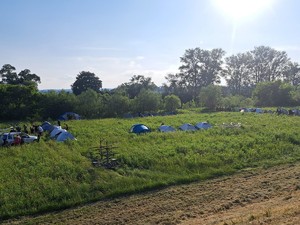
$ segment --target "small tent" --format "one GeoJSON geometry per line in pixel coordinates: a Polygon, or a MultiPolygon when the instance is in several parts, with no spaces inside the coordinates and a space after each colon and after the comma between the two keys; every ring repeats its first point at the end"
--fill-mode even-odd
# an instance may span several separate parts
{"type": "Polygon", "coordinates": [[[64,120],[62,121],[67,120],[79,120],[80,118],[81,117],[77,114],[73,112],[65,112],[65,113],[59,116],[58,119],[59,120],[64,120]]]}
{"type": "Polygon", "coordinates": [[[130,132],[138,134],[150,132],[150,129],[148,127],[143,124],[136,124],[132,126],[130,130],[130,132]]]}
{"type": "Polygon", "coordinates": [[[54,129],[51,131],[50,136],[52,138],[53,138],[59,133],[65,130],[63,129],[59,126],[54,126],[54,129]]]}
{"type": "Polygon", "coordinates": [[[201,122],[199,123],[198,123],[194,126],[198,129],[208,129],[212,127],[212,125],[207,122],[201,122]]]}
{"type": "Polygon", "coordinates": [[[171,126],[165,125],[160,126],[158,129],[160,132],[172,132],[177,130],[171,126]]]}
{"type": "Polygon", "coordinates": [[[74,136],[72,134],[65,130],[62,131],[57,135],[56,140],[57,142],[61,142],[65,141],[69,139],[70,140],[76,140],[74,136]]]}
{"type": "Polygon", "coordinates": [[[178,128],[181,130],[184,131],[193,131],[197,130],[196,127],[190,124],[187,123],[182,125],[178,128]]]}
{"type": "Polygon", "coordinates": [[[54,128],[55,127],[48,122],[46,120],[41,126],[44,131],[48,131],[51,132],[54,128]]]}

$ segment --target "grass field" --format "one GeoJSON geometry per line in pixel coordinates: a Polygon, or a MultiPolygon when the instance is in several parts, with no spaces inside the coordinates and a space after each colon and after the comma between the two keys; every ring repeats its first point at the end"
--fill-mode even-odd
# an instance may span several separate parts
{"type": "MultiPolygon", "coordinates": [[[[132,119],[112,119],[72,121],[68,122],[71,133],[79,140],[60,143],[49,140],[48,136],[43,136],[41,142],[27,145],[0,149],[0,215],[1,219],[61,209],[94,201],[104,198],[139,192],[172,184],[186,183],[197,180],[204,180],[209,178],[233,173],[238,170],[249,167],[268,166],[300,160],[300,118],[265,114],[261,115],[249,113],[222,113],[200,114],[196,110],[183,112],[175,116],[138,118],[132,119]],[[119,148],[113,149],[120,164],[119,168],[112,170],[94,167],[88,157],[93,148],[99,146],[100,138],[119,148]],[[210,130],[191,132],[178,131],[171,133],[161,133],[155,130],[163,123],[177,128],[184,123],[195,124],[202,121],[208,121],[215,126],[210,130]],[[136,135],[128,132],[131,126],[136,123],[143,123],[151,128],[153,132],[143,135],[136,135]],[[241,123],[241,127],[223,127],[222,123],[241,123]]],[[[4,123],[0,127],[6,127],[4,123]]]]}

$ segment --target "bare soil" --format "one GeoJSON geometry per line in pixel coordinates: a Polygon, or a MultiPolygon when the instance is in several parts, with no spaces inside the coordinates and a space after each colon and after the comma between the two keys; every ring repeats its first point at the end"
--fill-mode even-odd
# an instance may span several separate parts
{"type": "Polygon", "coordinates": [[[5,221],[4,224],[121,224],[208,224],[215,225],[252,224],[300,224],[300,163],[293,163],[295,164],[283,165],[267,169],[251,169],[242,171],[232,176],[218,178],[203,182],[199,182],[185,185],[174,186],[159,190],[110,200],[101,201],[81,207],[34,217],[27,217],[16,220],[5,221]]]}

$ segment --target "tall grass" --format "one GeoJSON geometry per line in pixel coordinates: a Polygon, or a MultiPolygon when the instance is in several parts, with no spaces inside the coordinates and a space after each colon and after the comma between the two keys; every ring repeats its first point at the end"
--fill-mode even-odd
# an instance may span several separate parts
{"type": "Polygon", "coordinates": [[[300,119],[296,117],[280,116],[266,114],[262,115],[254,114],[224,113],[201,114],[196,111],[186,112],[173,116],[126,119],[85,120],[68,122],[71,133],[79,140],[62,143],[54,142],[45,136],[37,143],[7,148],[0,148],[0,215],[2,219],[60,209],[114,196],[137,192],[172,184],[184,183],[232,173],[243,168],[261,166],[270,166],[276,164],[296,161],[300,159],[300,119]],[[100,139],[105,140],[119,148],[114,149],[117,158],[121,165],[116,170],[109,170],[93,167],[88,153],[95,147],[99,146],[100,139]],[[214,125],[212,129],[203,131],[189,132],[178,131],[171,133],[161,133],[156,130],[162,122],[177,128],[185,122],[195,124],[202,121],[208,121],[214,125]],[[130,126],[136,123],[143,123],[151,128],[153,132],[143,135],[136,135],[129,132],[130,126]],[[222,124],[231,122],[243,124],[240,128],[224,128],[222,124]]]}

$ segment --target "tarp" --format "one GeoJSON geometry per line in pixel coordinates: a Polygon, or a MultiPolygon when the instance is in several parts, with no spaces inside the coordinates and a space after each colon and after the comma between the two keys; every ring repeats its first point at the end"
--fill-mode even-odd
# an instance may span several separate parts
{"type": "Polygon", "coordinates": [[[162,125],[157,129],[161,132],[171,132],[176,131],[176,129],[170,126],[166,125],[162,125]]]}
{"type": "Polygon", "coordinates": [[[65,130],[64,130],[60,133],[59,133],[56,139],[56,141],[61,142],[65,141],[69,139],[70,140],[76,140],[74,136],[72,134],[65,130]]]}
{"type": "Polygon", "coordinates": [[[138,134],[150,132],[150,129],[146,126],[143,124],[136,124],[132,126],[130,130],[133,134],[134,133],[138,134]]]}
{"type": "Polygon", "coordinates": [[[182,125],[178,128],[181,130],[186,131],[193,131],[197,130],[196,127],[190,124],[187,123],[182,125]]]}
{"type": "Polygon", "coordinates": [[[198,129],[208,129],[212,127],[212,125],[207,122],[201,122],[199,123],[198,123],[194,126],[198,129]]]}
{"type": "Polygon", "coordinates": [[[79,120],[80,118],[81,117],[77,114],[73,112],[65,112],[65,113],[59,116],[58,119],[59,120],[79,120]]]}

